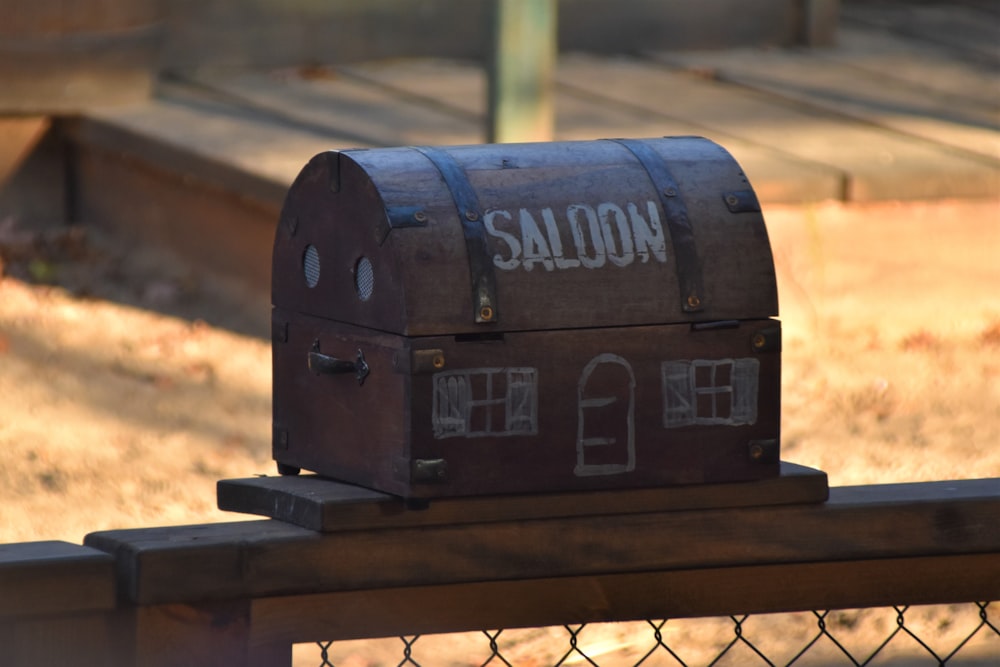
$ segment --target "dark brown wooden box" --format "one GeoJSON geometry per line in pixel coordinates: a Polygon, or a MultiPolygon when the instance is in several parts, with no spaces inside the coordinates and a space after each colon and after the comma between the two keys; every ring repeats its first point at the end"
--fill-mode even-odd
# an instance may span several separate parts
{"type": "Polygon", "coordinates": [[[274,456],[285,473],[300,469],[412,498],[642,487],[749,480],[775,476],[779,472],[780,332],[773,260],[759,204],[741,168],[724,149],[705,138],[682,138],[321,152],[307,164],[289,191],[277,230],[273,266],[274,456]]]}

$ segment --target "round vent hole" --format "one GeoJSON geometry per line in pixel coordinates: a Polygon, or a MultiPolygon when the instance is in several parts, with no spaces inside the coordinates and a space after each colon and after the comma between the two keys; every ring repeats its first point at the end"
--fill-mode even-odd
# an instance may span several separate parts
{"type": "Polygon", "coordinates": [[[367,301],[371,298],[374,288],[374,272],[372,263],[368,258],[363,257],[358,260],[355,270],[355,285],[358,296],[363,301],[367,301]]]}
{"type": "Polygon", "coordinates": [[[303,270],[306,283],[309,288],[314,288],[318,284],[320,277],[320,260],[318,251],[314,245],[308,245],[305,250],[303,257],[303,270]]]}

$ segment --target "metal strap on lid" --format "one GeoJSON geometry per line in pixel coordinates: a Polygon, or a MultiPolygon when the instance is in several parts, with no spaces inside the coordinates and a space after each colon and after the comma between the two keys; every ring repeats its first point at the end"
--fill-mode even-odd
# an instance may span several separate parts
{"type": "Polygon", "coordinates": [[[675,255],[681,307],[686,312],[697,312],[703,309],[706,303],[703,287],[701,266],[686,206],[681,196],[676,182],[663,158],[643,140],[612,139],[617,143],[629,150],[643,166],[650,178],[657,193],[666,217],[666,221],[675,255]]]}
{"type": "Polygon", "coordinates": [[[487,242],[487,235],[478,198],[462,166],[446,151],[432,147],[413,147],[431,161],[440,173],[452,196],[458,217],[462,225],[469,261],[474,316],[477,323],[490,323],[498,320],[498,311],[496,297],[496,281],[490,253],[487,242]]]}

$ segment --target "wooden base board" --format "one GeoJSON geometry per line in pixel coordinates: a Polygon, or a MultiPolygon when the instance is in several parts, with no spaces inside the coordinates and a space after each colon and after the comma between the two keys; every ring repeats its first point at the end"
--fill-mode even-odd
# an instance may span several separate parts
{"type": "Polygon", "coordinates": [[[435,499],[418,509],[411,508],[403,498],[313,475],[222,480],[216,485],[219,509],[265,516],[320,532],[330,532],[371,528],[389,528],[583,516],[815,503],[825,502],[829,494],[827,475],[821,471],[783,461],[779,477],[760,481],[611,491],[435,499]]]}

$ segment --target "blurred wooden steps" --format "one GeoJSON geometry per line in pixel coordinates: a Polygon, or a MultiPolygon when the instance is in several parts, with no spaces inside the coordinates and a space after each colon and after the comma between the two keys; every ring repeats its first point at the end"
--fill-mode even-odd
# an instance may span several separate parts
{"type": "MultiPolygon", "coordinates": [[[[941,18],[929,9],[898,8],[894,25],[884,10],[847,5],[841,46],[824,49],[657,53],[634,57],[563,54],[556,79],[557,140],[697,134],[719,141],[743,165],[764,206],[833,200],[854,201],[997,197],[1000,193],[1000,89],[995,84],[998,65],[990,63],[989,29],[976,24],[990,12],[967,5],[950,15],[948,32],[929,42],[927,23],[941,18]],[[963,24],[968,44],[957,45],[953,37],[963,24]]],[[[76,221],[106,223],[125,233],[177,248],[203,267],[268,288],[272,235],[284,194],[300,168],[319,151],[352,147],[482,142],[485,132],[485,73],[475,62],[410,59],[351,65],[278,70],[205,71],[162,82],[156,98],[143,104],[94,110],[65,124],[71,148],[68,196],[76,221]]]]}

